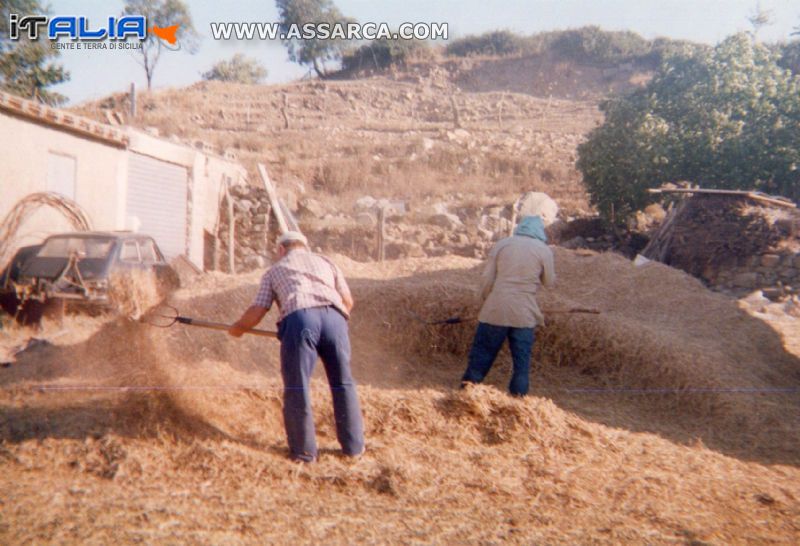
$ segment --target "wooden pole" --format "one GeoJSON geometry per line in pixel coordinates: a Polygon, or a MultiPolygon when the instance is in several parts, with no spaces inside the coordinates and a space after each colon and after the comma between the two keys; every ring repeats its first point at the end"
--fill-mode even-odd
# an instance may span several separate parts
{"type": "Polygon", "coordinates": [[[461,128],[462,126],[459,113],[458,107],[454,95],[450,95],[450,100],[453,112],[453,120],[455,128],[461,128]]]}
{"type": "Polygon", "coordinates": [[[229,222],[228,231],[228,258],[229,272],[234,275],[236,271],[235,262],[235,222],[233,200],[227,187],[226,190],[226,196],[229,222]]]}
{"type": "Polygon", "coordinates": [[[258,170],[264,184],[270,203],[274,215],[278,223],[278,226],[282,235],[289,230],[285,219],[274,187],[263,164],[258,163],[258,170]]]}
{"type": "Polygon", "coordinates": [[[135,83],[131,81],[130,90],[130,113],[131,119],[135,119],[137,111],[136,104],[137,99],[136,98],[136,94],[135,83]]]}
{"type": "Polygon", "coordinates": [[[219,250],[220,240],[218,235],[218,231],[215,231],[214,236],[212,252],[212,271],[219,271],[219,262],[220,254],[219,250]]]}
{"type": "Polygon", "coordinates": [[[509,237],[513,235],[516,224],[519,211],[521,196],[512,204],[512,214],[511,218],[509,231],[508,235],[509,237]]]}
{"type": "Polygon", "coordinates": [[[289,101],[288,94],[284,92],[283,97],[283,107],[281,110],[282,115],[284,119],[284,129],[287,130],[291,127],[290,126],[288,113],[289,105],[289,101]]]}
{"type": "Polygon", "coordinates": [[[385,222],[386,212],[385,207],[381,207],[378,212],[378,229],[377,234],[378,238],[377,243],[377,258],[379,262],[384,261],[385,257],[385,222]]]}

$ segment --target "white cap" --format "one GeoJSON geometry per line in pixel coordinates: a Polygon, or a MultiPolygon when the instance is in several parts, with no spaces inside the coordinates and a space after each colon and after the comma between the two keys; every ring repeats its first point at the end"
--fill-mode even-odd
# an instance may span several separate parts
{"type": "Polygon", "coordinates": [[[280,236],[278,240],[278,244],[283,245],[288,244],[294,242],[299,242],[307,246],[308,244],[307,238],[299,231],[287,231],[280,236]]]}

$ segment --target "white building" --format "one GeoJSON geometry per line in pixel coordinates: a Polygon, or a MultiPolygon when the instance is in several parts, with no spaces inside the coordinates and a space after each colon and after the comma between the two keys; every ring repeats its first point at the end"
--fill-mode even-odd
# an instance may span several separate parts
{"type": "MultiPolygon", "coordinates": [[[[156,137],[132,128],[112,126],[0,92],[0,222],[20,199],[31,193],[50,191],[59,193],[78,203],[88,215],[95,230],[133,230],[153,236],[168,259],[182,254],[201,269],[207,258],[205,241],[210,239],[217,224],[220,197],[225,185],[238,183],[246,179],[246,170],[237,162],[156,137]]],[[[20,244],[33,244],[50,234],[71,229],[63,218],[55,210],[41,209],[21,227],[17,239],[20,244]]]]}

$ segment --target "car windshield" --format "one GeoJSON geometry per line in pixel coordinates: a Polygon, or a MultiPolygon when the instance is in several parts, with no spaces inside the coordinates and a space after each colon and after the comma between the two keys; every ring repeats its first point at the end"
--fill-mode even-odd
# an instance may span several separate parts
{"type": "Polygon", "coordinates": [[[76,252],[79,258],[104,258],[109,254],[112,244],[112,239],[104,238],[63,237],[52,238],[47,240],[37,254],[38,257],[59,258],[67,258],[76,252]]]}

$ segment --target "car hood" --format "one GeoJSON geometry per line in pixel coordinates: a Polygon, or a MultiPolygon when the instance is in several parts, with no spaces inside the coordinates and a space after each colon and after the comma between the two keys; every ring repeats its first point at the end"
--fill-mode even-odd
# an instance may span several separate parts
{"type": "MultiPolygon", "coordinates": [[[[37,278],[47,280],[53,280],[57,278],[68,264],[69,258],[45,257],[35,257],[27,261],[21,272],[21,277],[26,278],[37,278]]],[[[107,274],[108,261],[104,258],[86,258],[78,261],[78,269],[84,280],[95,280],[105,278],[107,274]]]]}

